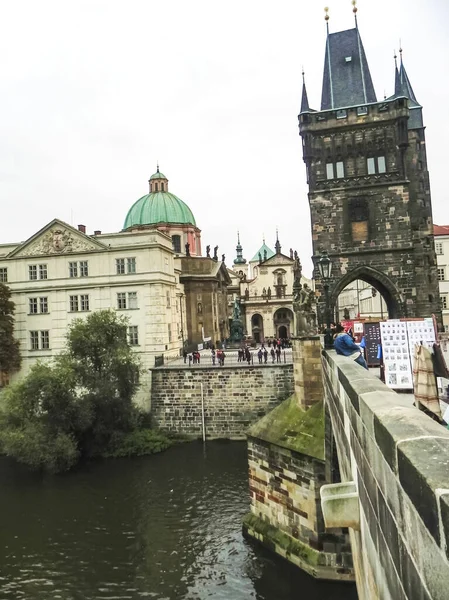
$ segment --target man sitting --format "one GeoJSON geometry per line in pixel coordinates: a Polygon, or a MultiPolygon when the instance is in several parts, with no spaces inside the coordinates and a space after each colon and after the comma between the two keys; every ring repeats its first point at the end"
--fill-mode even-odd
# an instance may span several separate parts
{"type": "Polygon", "coordinates": [[[349,357],[366,369],[368,369],[366,362],[359,347],[347,333],[345,333],[344,328],[341,324],[337,324],[336,329],[336,336],[334,340],[334,348],[338,354],[349,357]]]}

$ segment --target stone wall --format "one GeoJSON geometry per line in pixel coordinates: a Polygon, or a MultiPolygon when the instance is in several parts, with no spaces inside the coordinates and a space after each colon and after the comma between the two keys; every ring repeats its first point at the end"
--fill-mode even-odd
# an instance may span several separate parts
{"type": "Polygon", "coordinates": [[[230,367],[221,367],[194,369],[182,368],[152,369],[151,413],[154,424],[165,432],[202,436],[201,383],[203,385],[206,433],[208,438],[244,438],[249,426],[275,407],[293,392],[293,368],[291,364],[281,364],[276,366],[230,367]]]}
{"type": "Polygon", "coordinates": [[[374,376],[350,360],[331,351],[324,354],[323,365],[326,399],[336,443],[342,481],[355,481],[358,489],[360,510],[360,532],[350,529],[353,558],[360,600],[389,600],[446,600],[449,595],[449,431],[413,407],[410,400],[390,390],[374,376]]]}
{"type": "Polygon", "coordinates": [[[325,531],[320,503],[320,487],[325,482],[325,465],[324,461],[276,444],[266,442],[258,438],[249,437],[248,442],[248,453],[251,502],[251,513],[244,521],[244,531],[248,533],[313,576],[317,578],[335,580],[353,580],[352,560],[349,536],[340,530],[325,531]]]}

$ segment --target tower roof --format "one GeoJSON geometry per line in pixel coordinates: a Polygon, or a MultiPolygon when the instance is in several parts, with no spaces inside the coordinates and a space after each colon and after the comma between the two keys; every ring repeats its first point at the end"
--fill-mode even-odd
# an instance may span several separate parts
{"type": "Polygon", "coordinates": [[[245,258],[243,258],[243,250],[242,246],[240,242],[239,231],[238,234],[238,242],[236,248],[236,253],[237,253],[236,257],[233,262],[237,265],[240,264],[244,264],[247,262],[245,258]]]}
{"type": "Polygon", "coordinates": [[[251,260],[250,262],[258,262],[259,260],[259,254],[261,255],[262,259],[263,261],[264,259],[264,254],[266,250],[267,255],[267,259],[270,258],[275,255],[275,252],[266,245],[264,240],[262,245],[251,260]]]}
{"type": "Polygon", "coordinates": [[[307,93],[304,74],[304,71],[302,72],[303,80],[302,95],[300,113],[308,112],[310,111],[307,93]]]}
{"type": "Polygon", "coordinates": [[[357,27],[356,28],[334,33],[328,34],[326,44],[321,105],[321,110],[345,107],[377,102],[369,68],[359,31],[357,27]]]}

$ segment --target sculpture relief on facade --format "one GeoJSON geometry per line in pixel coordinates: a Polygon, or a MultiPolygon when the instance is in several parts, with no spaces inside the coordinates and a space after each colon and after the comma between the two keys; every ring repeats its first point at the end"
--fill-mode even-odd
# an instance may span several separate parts
{"type": "Polygon", "coordinates": [[[49,254],[59,254],[84,251],[90,251],[98,249],[98,246],[80,237],[73,236],[72,232],[67,229],[57,227],[49,230],[33,243],[20,252],[20,256],[31,256],[49,254]]]}

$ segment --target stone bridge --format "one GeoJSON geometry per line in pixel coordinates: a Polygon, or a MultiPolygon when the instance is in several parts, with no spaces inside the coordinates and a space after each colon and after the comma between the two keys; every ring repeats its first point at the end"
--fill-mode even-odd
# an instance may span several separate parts
{"type": "MultiPolygon", "coordinates": [[[[326,418],[330,418],[333,436],[327,436],[326,446],[334,439],[342,482],[354,482],[360,511],[360,520],[358,529],[349,529],[356,581],[360,600],[390,599],[395,600],[446,600],[449,595],[449,432],[411,405],[410,399],[391,391],[374,376],[351,361],[330,351],[323,353],[322,361],[326,406],[326,418]]],[[[326,456],[332,455],[332,448],[327,448],[326,456]]]]}

